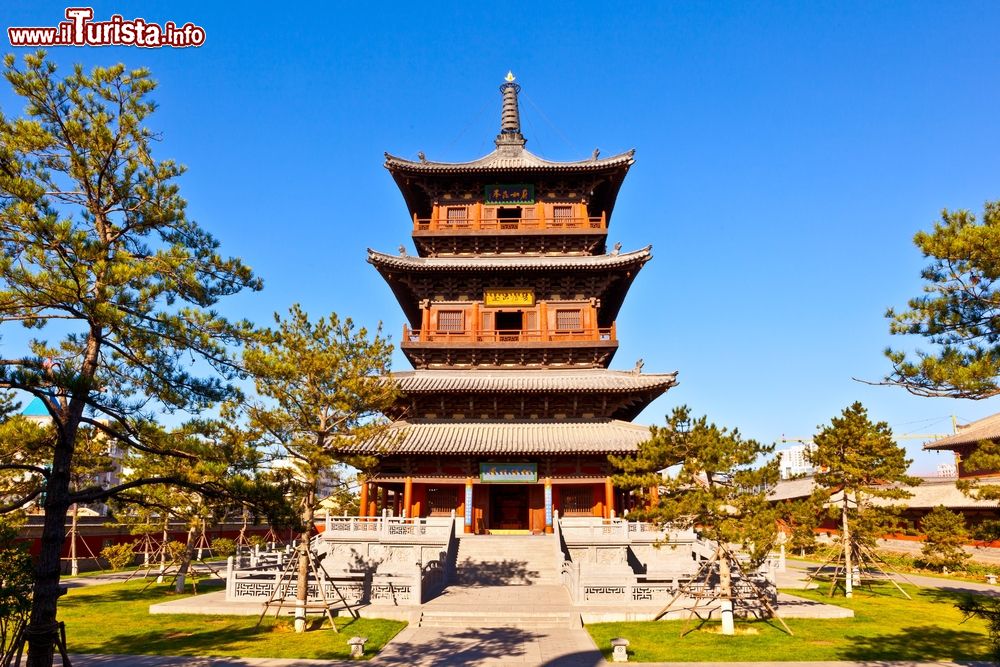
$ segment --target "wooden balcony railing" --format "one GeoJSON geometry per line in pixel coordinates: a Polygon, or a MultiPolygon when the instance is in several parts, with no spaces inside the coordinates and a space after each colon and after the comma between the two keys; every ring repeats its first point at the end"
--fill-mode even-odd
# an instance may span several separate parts
{"type": "Polygon", "coordinates": [[[414,216],[414,231],[475,231],[494,232],[582,230],[607,231],[606,216],[602,213],[600,217],[509,218],[495,219],[483,219],[471,217],[464,220],[444,220],[420,219],[414,216]]]}
{"type": "Polygon", "coordinates": [[[466,330],[454,331],[432,330],[410,330],[407,325],[403,326],[403,342],[414,342],[486,343],[491,344],[501,343],[560,342],[578,341],[587,342],[616,342],[616,328],[613,323],[611,327],[570,330],[466,330]]]}

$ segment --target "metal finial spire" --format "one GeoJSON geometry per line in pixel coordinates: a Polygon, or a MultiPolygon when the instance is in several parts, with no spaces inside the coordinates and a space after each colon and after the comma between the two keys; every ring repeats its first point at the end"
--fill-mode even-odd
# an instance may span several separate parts
{"type": "Polygon", "coordinates": [[[505,78],[505,83],[500,86],[500,90],[503,96],[500,133],[497,137],[495,142],[497,146],[516,146],[523,147],[526,142],[521,132],[518,103],[518,94],[520,90],[520,85],[516,83],[514,74],[510,70],[505,78]]]}

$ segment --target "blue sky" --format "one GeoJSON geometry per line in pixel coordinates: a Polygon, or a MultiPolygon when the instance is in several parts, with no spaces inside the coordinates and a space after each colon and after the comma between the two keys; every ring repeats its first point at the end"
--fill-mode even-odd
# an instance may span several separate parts
{"type": "MultiPolygon", "coordinates": [[[[403,316],[390,291],[365,260],[366,246],[393,252],[401,242],[411,248],[406,207],[382,164],[384,151],[412,158],[422,149],[431,160],[470,160],[489,151],[498,128],[501,78],[512,68],[522,86],[522,125],[531,151],[553,159],[581,159],[600,146],[604,156],[635,147],[637,160],[622,189],[609,238],[629,250],[653,243],[654,258],[639,275],[617,321],[621,346],[612,367],[629,369],[640,356],[647,372],[679,371],[680,385],[647,409],[637,421],[656,424],[680,402],[768,443],[785,436],[807,436],[856,399],[898,433],[948,432],[951,414],[966,422],[1000,410],[998,399],[976,402],[911,397],[903,389],[865,386],[851,378],[878,380],[889,370],[882,349],[919,344],[888,336],[884,310],[920,293],[923,261],[910,238],[931,225],[943,207],[980,210],[984,201],[1000,197],[1000,39],[1000,5],[992,2],[932,3],[386,3],[373,8],[335,3],[93,2],[97,20],[117,13],[158,23],[190,21],[206,29],[206,45],[189,49],[53,48],[49,55],[62,66],[121,63],[149,67],[160,84],[153,96],[161,106],[149,124],[164,135],[156,156],[176,158],[190,169],[180,182],[192,216],[221,240],[225,252],[243,257],[266,281],[265,291],[232,298],[221,310],[263,323],[295,301],[315,315],[335,311],[371,327],[381,321],[398,342],[403,316]]],[[[66,5],[49,2],[7,2],[2,26],[57,25],[66,5]]],[[[929,472],[948,455],[920,453],[920,441],[904,440],[919,472],[929,472]]],[[[22,107],[0,86],[0,109],[12,116],[22,107]]],[[[16,352],[22,334],[4,330],[4,353],[16,352]]],[[[395,368],[409,368],[398,353],[395,368]]]]}

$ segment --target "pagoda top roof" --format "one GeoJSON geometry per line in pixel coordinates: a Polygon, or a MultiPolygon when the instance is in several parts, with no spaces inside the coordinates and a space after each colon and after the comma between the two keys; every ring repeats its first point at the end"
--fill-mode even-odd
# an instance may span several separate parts
{"type": "Polygon", "coordinates": [[[427,160],[422,151],[418,153],[419,161],[409,160],[386,152],[384,165],[391,173],[406,201],[408,208],[419,217],[429,217],[434,196],[425,185],[429,183],[446,181],[452,183],[462,180],[478,180],[476,176],[500,180],[506,175],[525,180],[534,175],[566,176],[576,175],[588,181],[589,201],[596,211],[604,211],[609,221],[621,185],[634,160],[634,149],[604,158],[599,157],[600,151],[596,149],[588,159],[562,162],[545,159],[525,149],[527,141],[521,132],[518,98],[520,85],[515,83],[513,74],[509,72],[500,90],[503,97],[500,130],[494,141],[496,149],[475,160],[463,162],[443,162],[427,160]]]}
{"type": "Polygon", "coordinates": [[[633,452],[651,436],[649,427],[611,419],[581,420],[444,420],[414,419],[395,422],[379,436],[349,447],[345,451],[349,453],[378,456],[393,455],[431,454],[437,455],[576,454],[596,453],[600,454],[633,452]]]}
{"type": "Polygon", "coordinates": [[[545,393],[562,392],[585,393],[626,393],[649,390],[664,391],[676,385],[677,372],[658,374],[643,374],[633,371],[615,371],[601,368],[575,370],[555,369],[480,370],[419,370],[393,373],[392,377],[402,392],[407,394],[426,393],[463,393],[478,392],[501,393],[545,393]]]}
{"type": "Polygon", "coordinates": [[[378,268],[417,271],[463,271],[532,270],[540,271],[551,270],[603,270],[630,266],[636,263],[643,264],[651,258],[651,244],[639,250],[623,253],[611,253],[599,255],[526,255],[477,256],[417,257],[406,255],[393,255],[368,249],[368,261],[378,268]]]}
{"type": "Polygon", "coordinates": [[[601,158],[595,156],[585,160],[561,162],[547,160],[532,153],[522,146],[498,145],[494,151],[475,160],[464,162],[439,162],[426,160],[412,161],[385,152],[385,167],[391,171],[403,171],[411,173],[432,174],[523,172],[567,171],[572,172],[597,172],[630,167],[634,162],[634,149],[617,155],[601,158]]]}
{"type": "Polygon", "coordinates": [[[947,450],[966,445],[975,444],[983,441],[1000,439],[1000,412],[965,425],[959,425],[955,434],[935,440],[924,445],[923,450],[947,450]]]}

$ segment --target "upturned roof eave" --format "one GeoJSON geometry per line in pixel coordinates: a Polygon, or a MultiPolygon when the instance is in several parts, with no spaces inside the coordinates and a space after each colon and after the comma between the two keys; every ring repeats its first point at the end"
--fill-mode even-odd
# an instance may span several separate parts
{"type": "Polygon", "coordinates": [[[475,160],[463,162],[412,161],[386,152],[384,167],[391,172],[425,175],[431,175],[439,173],[453,175],[457,173],[508,173],[553,172],[563,171],[590,172],[627,170],[635,162],[634,157],[635,149],[604,158],[563,162],[546,160],[522,148],[513,156],[497,149],[475,160]]]}
{"type": "Polygon", "coordinates": [[[532,270],[539,271],[562,270],[583,270],[592,271],[611,270],[620,268],[625,269],[637,263],[643,264],[651,258],[651,244],[638,250],[618,254],[566,256],[562,255],[490,256],[479,256],[466,258],[444,257],[417,257],[406,255],[391,255],[368,248],[368,261],[378,269],[384,268],[399,271],[405,270],[427,272],[455,271],[492,272],[498,270],[532,270]]]}
{"type": "Polygon", "coordinates": [[[624,394],[657,391],[661,393],[677,385],[677,372],[653,374],[645,374],[605,369],[592,369],[568,371],[531,369],[527,370],[482,371],[418,370],[393,373],[388,377],[397,382],[401,391],[408,394],[477,393],[593,393],[624,394]],[[422,379],[427,386],[422,387],[417,384],[422,379]],[[608,381],[621,383],[617,386],[609,385],[608,381]],[[425,382],[434,377],[438,382],[425,382]]]}

